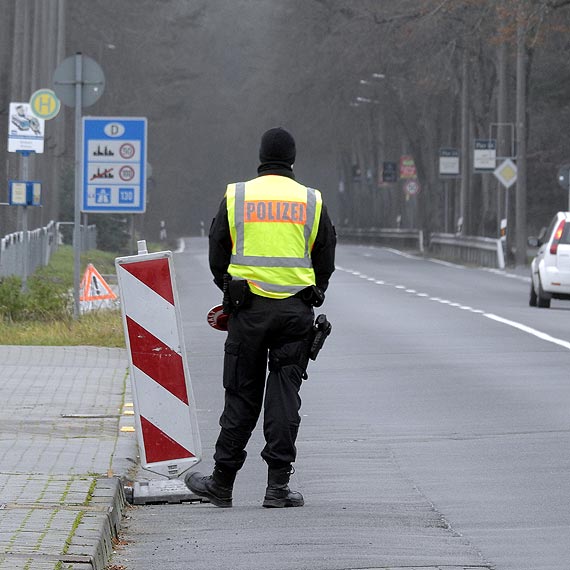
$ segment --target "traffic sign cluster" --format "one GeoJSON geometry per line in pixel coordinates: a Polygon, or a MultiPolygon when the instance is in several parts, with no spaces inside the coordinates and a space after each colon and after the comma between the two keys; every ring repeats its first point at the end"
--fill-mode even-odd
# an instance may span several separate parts
{"type": "Polygon", "coordinates": [[[114,213],[141,213],[145,211],[146,201],[145,197],[146,181],[146,140],[147,122],[145,118],[117,118],[83,117],[83,186],[81,210],[85,212],[114,213]]]}

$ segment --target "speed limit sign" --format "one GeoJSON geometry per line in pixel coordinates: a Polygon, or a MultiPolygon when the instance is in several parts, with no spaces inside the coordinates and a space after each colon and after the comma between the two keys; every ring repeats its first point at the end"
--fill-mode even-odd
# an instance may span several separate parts
{"type": "Polygon", "coordinates": [[[413,179],[411,179],[406,182],[404,186],[404,191],[410,196],[414,196],[420,193],[420,186],[417,180],[413,179]]]}
{"type": "Polygon", "coordinates": [[[119,170],[119,176],[122,181],[126,182],[130,182],[135,177],[136,173],[134,169],[134,168],[129,165],[124,165],[126,166],[122,166],[119,170]]]}

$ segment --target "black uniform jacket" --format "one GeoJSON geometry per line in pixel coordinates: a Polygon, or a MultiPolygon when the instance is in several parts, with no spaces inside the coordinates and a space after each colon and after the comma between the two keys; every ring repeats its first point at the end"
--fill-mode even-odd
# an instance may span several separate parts
{"type": "MultiPolygon", "coordinates": [[[[214,277],[215,284],[222,290],[223,284],[223,276],[227,271],[231,259],[232,245],[229,224],[227,214],[226,199],[224,198],[221,203],[218,212],[211,225],[209,233],[209,262],[211,271],[214,277]]],[[[326,208],[323,203],[318,231],[311,254],[312,263],[314,268],[317,287],[325,291],[328,286],[330,277],[335,269],[334,265],[336,241],[335,229],[331,221],[326,208]]],[[[259,175],[279,175],[294,178],[292,170],[279,165],[263,164],[258,169],[259,175]]]]}

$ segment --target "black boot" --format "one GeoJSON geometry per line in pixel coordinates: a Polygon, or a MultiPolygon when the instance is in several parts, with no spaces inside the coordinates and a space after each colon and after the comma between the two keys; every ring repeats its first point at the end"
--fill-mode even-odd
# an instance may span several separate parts
{"type": "Polygon", "coordinates": [[[206,498],[214,505],[220,507],[232,507],[232,494],[236,473],[225,471],[216,466],[213,471],[212,475],[206,476],[198,472],[191,472],[185,476],[184,480],[187,487],[197,496],[206,498]]]}
{"type": "Polygon", "coordinates": [[[268,484],[263,504],[263,507],[271,508],[296,507],[300,507],[304,505],[304,500],[302,495],[298,492],[291,491],[288,485],[291,473],[293,472],[292,468],[273,469],[270,468],[268,472],[268,484]]]}

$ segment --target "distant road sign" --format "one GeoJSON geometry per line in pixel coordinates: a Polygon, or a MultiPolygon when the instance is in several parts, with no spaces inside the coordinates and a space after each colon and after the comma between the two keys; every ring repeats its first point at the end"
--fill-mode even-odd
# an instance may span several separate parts
{"type": "Polygon", "coordinates": [[[29,103],[18,103],[12,102],[9,106],[8,148],[8,152],[20,152],[32,151],[38,153],[44,153],[44,132],[45,122],[42,118],[37,118],[31,111],[29,103]]]}
{"type": "Polygon", "coordinates": [[[494,174],[497,179],[507,188],[509,188],[516,182],[517,178],[517,168],[514,162],[510,159],[506,159],[495,169],[494,174]]]}
{"type": "Polygon", "coordinates": [[[146,206],[146,144],[147,122],[146,118],[83,117],[83,185],[81,211],[103,213],[144,213],[146,206]]]}
{"type": "Polygon", "coordinates": [[[459,176],[460,172],[460,165],[459,150],[452,148],[441,148],[439,152],[439,174],[444,177],[453,176],[459,176]]]}
{"type": "MultiPolygon", "coordinates": [[[[96,61],[86,56],[77,54],[81,62],[81,106],[86,107],[92,105],[100,98],[104,91],[105,85],[105,77],[102,69],[96,61]]],[[[64,104],[71,107],[75,107],[76,103],[76,98],[75,85],[77,81],[76,72],[77,61],[76,56],[70,56],[63,61],[56,69],[53,75],[53,84],[55,93],[64,104]]]]}
{"type": "Polygon", "coordinates": [[[382,177],[382,182],[387,183],[392,183],[397,182],[398,178],[398,166],[396,162],[388,161],[383,162],[382,177]]]}
{"type": "Polygon", "coordinates": [[[9,205],[32,206],[41,206],[41,194],[42,186],[40,181],[25,181],[9,180],[9,205]]]}
{"type": "Polygon", "coordinates": [[[492,139],[488,140],[479,140],[474,140],[474,170],[477,172],[494,171],[496,168],[496,151],[497,147],[496,140],[492,139]]]}
{"type": "Polygon", "coordinates": [[[414,196],[420,193],[420,186],[417,180],[409,179],[411,180],[406,181],[404,188],[405,192],[410,196],[414,196]]]}
{"type": "Polygon", "coordinates": [[[413,157],[409,155],[405,155],[400,157],[400,179],[413,179],[417,178],[417,172],[415,164],[413,157]]]}
{"type": "Polygon", "coordinates": [[[49,120],[57,116],[60,110],[61,104],[57,96],[52,90],[46,89],[40,89],[35,92],[30,99],[30,105],[32,113],[37,117],[45,120],[49,120]]]}

